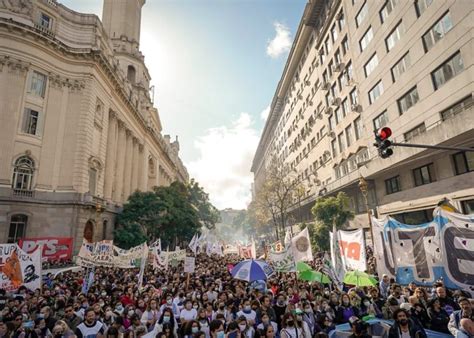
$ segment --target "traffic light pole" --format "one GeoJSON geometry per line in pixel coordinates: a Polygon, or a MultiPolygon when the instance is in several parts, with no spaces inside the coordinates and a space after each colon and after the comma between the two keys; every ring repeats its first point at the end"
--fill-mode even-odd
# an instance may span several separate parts
{"type": "Polygon", "coordinates": [[[407,147],[414,148],[424,148],[429,149],[446,150],[463,151],[470,152],[474,152],[474,148],[464,147],[459,147],[443,146],[427,145],[417,144],[399,143],[393,142],[392,141],[391,146],[407,147]]]}

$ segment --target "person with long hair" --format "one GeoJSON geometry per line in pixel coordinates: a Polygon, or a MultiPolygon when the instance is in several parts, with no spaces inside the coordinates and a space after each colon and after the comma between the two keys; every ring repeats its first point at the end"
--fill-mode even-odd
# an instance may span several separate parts
{"type": "Polygon", "coordinates": [[[282,328],[280,332],[280,337],[283,338],[311,338],[309,337],[305,337],[303,329],[297,326],[297,323],[293,314],[289,313],[287,313],[283,316],[282,323],[282,328]]]}

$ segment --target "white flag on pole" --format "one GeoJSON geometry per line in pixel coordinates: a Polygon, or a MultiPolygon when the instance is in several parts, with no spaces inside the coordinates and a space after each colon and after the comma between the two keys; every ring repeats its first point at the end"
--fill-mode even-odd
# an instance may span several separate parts
{"type": "Polygon", "coordinates": [[[196,254],[196,252],[198,245],[198,236],[199,235],[195,234],[192,239],[190,243],[189,242],[189,247],[194,254],[196,254]]]}
{"type": "Polygon", "coordinates": [[[291,249],[293,253],[296,262],[303,261],[312,261],[313,259],[312,251],[311,246],[309,235],[308,228],[306,228],[297,235],[291,239],[291,249]]]}

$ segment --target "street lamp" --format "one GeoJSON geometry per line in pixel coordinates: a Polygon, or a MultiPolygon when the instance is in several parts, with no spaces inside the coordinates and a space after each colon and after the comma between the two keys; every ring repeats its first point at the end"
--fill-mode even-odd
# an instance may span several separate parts
{"type": "Polygon", "coordinates": [[[364,177],[360,176],[358,185],[361,192],[364,198],[364,200],[368,217],[370,230],[371,232],[371,236],[373,248],[374,250],[374,237],[372,223],[371,217],[371,213],[369,209],[368,200],[368,184],[364,177]]]}

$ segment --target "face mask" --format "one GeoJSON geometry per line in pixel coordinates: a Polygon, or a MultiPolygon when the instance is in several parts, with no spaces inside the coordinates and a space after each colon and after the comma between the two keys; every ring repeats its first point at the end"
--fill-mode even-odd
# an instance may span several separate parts
{"type": "Polygon", "coordinates": [[[135,312],[134,310],[129,310],[128,313],[128,315],[132,316],[135,312]]]}
{"type": "Polygon", "coordinates": [[[193,307],[194,309],[198,309],[200,307],[198,305],[194,305],[193,307]]]}
{"type": "Polygon", "coordinates": [[[402,319],[401,321],[400,319],[400,324],[404,326],[408,324],[408,320],[406,319],[402,319]]]}
{"type": "Polygon", "coordinates": [[[44,314],[38,314],[37,318],[42,319],[44,319],[45,318],[44,314]]]}
{"type": "Polygon", "coordinates": [[[365,300],[364,304],[367,308],[368,307],[370,306],[370,302],[366,301],[365,300]]]}
{"type": "Polygon", "coordinates": [[[289,320],[288,322],[287,320],[287,326],[292,327],[294,326],[294,321],[293,320],[289,320]]]}
{"type": "Polygon", "coordinates": [[[308,314],[312,312],[311,308],[306,308],[304,309],[305,313],[309,313],[308,314]]]}
{"type": "Polygon", "coordinates": [[[247,311],[251,311],[251,306],[247,305],[245,307],[244,305],[244,310],[247,311]]]}
{"type": "Polygon", "coordinates": [[[217,337],[218,338],[224,338],[225,336],[225,335],[224,331],[218,331],[216,335],[217,337]]]}
{"type": "Polygon", "coordinates": [[[279,306],[283,306],[285,304],[284,300],[278,300],[278,302],[277,302],[279,306]]]}
{"type": "Polygon", "coordinates": [[[171,305],[172,301],[170,298],[168,301],[167,299],[167,304],[170,305],[171,305]]]}
{"type": "Polygon", "coordinates": [[[99,303],[100,307],[104,307],[105,303],[103,302],[101,302],[99,303]]]}
{"type": "Polygon", "coordinates": [[[349,305],[350,302],[348,300],[344,300],[343,303],[345,305],[349,305]]]}
{"type": "Polygon", "coordinates": [[[239,328],[241,332],[245,331],[246,327],[246,325],[244,324],[239,324],[239,328]]]}
{"type": "Polygon", "coordinates": [[[107,296],[107,292],[103,291],[101,294],[102,296],[103,297],[107,296]]]}
{"type": "Polygon", "coordinates": [[[168,323],[170,320],[170,316],[163,316],[163,322],[168,323]]]}
{"type": "Polygon", "coordinates": [[[199,329],[198,327],[192,327],[191,331],[193,332],[191,333],[196,333],[200,330],[199,329]]]}

